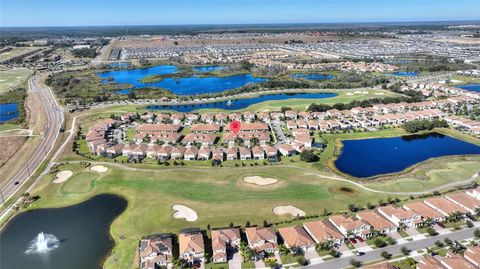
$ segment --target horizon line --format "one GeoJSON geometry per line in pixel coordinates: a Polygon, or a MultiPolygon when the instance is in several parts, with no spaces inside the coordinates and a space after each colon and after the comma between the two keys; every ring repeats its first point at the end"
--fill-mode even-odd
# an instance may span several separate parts
{"type": "Polygon", "coordinates": [[[320,22],[274,22],[252,23],[206,23],[170,24],[169,23],[163,24],[124,24],[126,25],[118,24],[92,25],[56,25],[24,26],[0,26],[0,29],[13,28],[50,28],[73,27],[121,27],[144,26],[244,26],[267,25],[310,25],[347,24],[399,24],[406,23],[404,24],[421,23],[456,23],[469,22],[477,24],[480,24],[480,18],[478,19],[452,20],[430,20],[420,21],[416,20],[406,21],[356,21],[320,22]]]}

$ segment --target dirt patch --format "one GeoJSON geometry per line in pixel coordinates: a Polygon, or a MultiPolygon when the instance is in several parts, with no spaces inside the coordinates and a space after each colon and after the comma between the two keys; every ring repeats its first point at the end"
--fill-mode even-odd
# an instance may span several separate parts
{"type": "Polygon", "coordinates": [[[64,170],[66,171],[61,171],[56,174],[56,177],[52,182],[56,184],[64,182],[73,175],[73,172],[68,170],[64,170]]]}
{"type": "Polygon", "coordinates": [[[2,154],[0,154],[0,167],[4,165],[20,148],[26,140],[28,138],[24,137],[19,137],[21,136],[17,137],[0,137],[0,152],[2,152],[2,154]]]}
{"type": "Polygon", "coordinates": [[[345,193],[350,193],[348,194],[355,193],[356,193],[356,190],[353,189],[348,187],[340,187],[342,188],[338,188],[338,192],[345,193]]]}
{"type": "Polygon", "coordinates": [[[276,216],[286,215],[288,214],[292,216],[305,216],[306,214],[304,211],[296,207],[289,205],[285,205],[287,206],[278,206],[274,208],[273,209],[274,214],[278,215],[276,216]]]}
{"type": "Polygon", "coordinates": [[[173,217],[177,219],[181,219],[182,218],[189,222],[192,222],[197,220],[198,218],[198,216],[196,212],[192,209],[186,206],[182,205],[173,205],[172,208],[174,210],[173,217]]]}
{"type": "Polygon", "coordinates": [[[273,178],[266,178],[258,176],[250,176],[248,177],[244,177],[244,179],[243,180],[248,183],[254,184],[259,186],[263,186],[270,185],[274,184],[278,182],[278,180],[273,178]]]}
{"type": "Polygon", "coordinates": [[[92,171],[94,171],[99,173],[103,173],[109,170],[108,169],[108,168],[102,165],[96,165],[94,166],[93,166],[89,169],[92,171]]]}

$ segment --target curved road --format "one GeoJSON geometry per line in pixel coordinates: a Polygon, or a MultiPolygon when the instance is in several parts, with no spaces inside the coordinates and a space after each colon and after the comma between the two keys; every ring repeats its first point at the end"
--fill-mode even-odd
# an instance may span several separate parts
{"type": "MultiPolygon", "coordinates": [[[[46,115],[47,119],[47,123],[38,144],[26,164],[1,188],[0,193],[2,197],[1,204],[2,204],[16,193],[20,188],[30,177],[33,174],[53,148],[54,145],[58,137],[61,126],[64,120],[64,115],[62,109],[57,102],[51,91],[48,87],[43,87],[38,84],[35,77],[28,80],[29,92],[38,92],[46,115]]],[[[43,112],[38,111],[37,111],[31,113],[41,113],[43,112]]]]}

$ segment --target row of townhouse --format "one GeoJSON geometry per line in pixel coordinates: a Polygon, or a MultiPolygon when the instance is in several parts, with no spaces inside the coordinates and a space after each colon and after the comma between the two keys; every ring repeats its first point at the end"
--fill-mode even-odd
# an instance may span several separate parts
{"type": "MultiPolygon", "coordinates": [[[[94,152],[98,155],[113,158],[120,155],[139,160],[143,159],[147,157],[164,161],[167,160],[216,160],[221,162],[227,160],[266,160],[275,161],[279,158],[279,153],[284,152],[281,150],[269,145],[255,146],[251,148],[245,147],[234,147],[226,148],[218,147],[214,148],[206,146],[198,148],[194,146],[185,146],[179,145],[175,146],[169,145],[163,145],[140,143],[142,144],[118,144],[111,146],[104,147],[101,145],[97,146],[94,152]]],[[[293,156],[291,154],[287,156],[293,156]]]]}
{"type": "Polygon", "coordinates": [[[475,135],[480,135],[480,121],[477,121],[468,119],[452,115],[454,116],[449,116],[445,117],[445,120],[450,124],[456,127],[466,129],[471,133],[475,135]]]}
{"type": "Polygon", "coordinates": [[[88,147],[91,152],[98,154],[99,146],[101,151],[113,145],[109,140],[107,136],[109,131],[118,126],[121,123],[112,119],[104,119],[93,126],[89,128],[89,130],[85,136],[85,138],[88,147]]]}
{"type": "MultiPolygon", "coordinates": [[[[459,193],[449,194],[444,197],[435,197],[426,199],[422,202],[412,202],[399,207],[392,205],[381,206],[373,210],[357,212],[356,216],[344,215],[335,215],[323,220],[310,221],[289,227],[278,228],[278,234],[273,227],[252,227],[244,228],[248,245],[253,251],[257,260],[278,251],[278,244],[282,243],[293,252],[305,252],[315,249],[316,244],[331,242],[337,247],[348,238],[367,238],[376,232],[387,234],[393,232],[402,227],[414,227],[426,221],[440,222],[453,213],[468,214],[475,214],[480,205],[480,187],[459,193]]],[[[172,261],[172,245],[171,236],[167,237],[155,237],[142,239],[140,243],[140,249],[141,269],[147,269],[154,268],[154,263],[158,266],[165,266],[172,261]]],[[[228,228],[224,229],[215,229],[211,231],[212,258],[214,263],[227,262],[230,251],[237,251],[241,243],[240,228],[228,228]]],[[[205,252],[203,233],[196,231],[179,234],[179,255],[187,264],[192,264],[198,261],[202,262],[205,252]]],[[[465,252],[465,259],[476,266],[480,266],[480,249],[476,247],[465,252]]],[[[417,268],[461,268],[459,267],[427,267],[430,261],[426,261],[418,263],[417,268]]]]}
{"type": "Polygon", "coordinates": [[[463,255],[450,252],[447,253],[445,257],[438,256],[422,257],[416,265],[416,269],[474,269],[480,267],[480,246],[471,246],[466,249],[463,255]]]}
{"type": "MultiPolygon", "coordinates": [[[[415,266],[416,269],[472,269],[480,267],[480,246],[471,246],[466,249],[463,255],[450,252],[447,253],[445,257],[439,256],[429,256],[421,257],[418,262],[415,266]]],[[[392,263],[388,262],[386,263],[380,264],[364,267],[367,269],[395,269],[396,267],[392,265],[392,263]]]]}
{"type": "MultiPolygon", "coordinates": [[[[447,88],[446,91],[450,94],[456,94],[461,96],[448,96],[444,99],[424,101],[415,103],[406,103],[406,102],[386,104],[376,104],[370,107],[356,107],[349,110],[343,110],[331,109],[324,112],[299,112],[292,110],[288,110],[284,112],[258,112],[256,113],[248,111],[241,113],[234,112],[229,114],[221,112],[217,113],[205,113],[200,115],[192,113],[175,113],[171,114],[165,113],[156,114],[148,112],[140,116],[141,119],[150,123],[162,123],[168,121],[174,124],[180,124],[186,126],[194,125],[198,122],[209,124],[213,124],[224,125],[230,121],[234,120],[241,121],[248,123],[257,120],[265,123],[269,123],[273,120],[304,120],[297,123],[298,128],[313,128],[314,122],[308,124],[308,120],[341,119],[365,118],[367,116],[390,114],[400,114],[417,111],[436,109],[444,110],[448,108],[458,106],[462,104],[477,104],[479,98],[471,98],[471,91],[467,91],[457,88],[447,88]]],[[[133,113],[127,113],[121,116],[122,121],[127,122],[133,121],[138,116],[133,113]]],[[[421,114],[414,116],[425,116],[421,114]]]]}

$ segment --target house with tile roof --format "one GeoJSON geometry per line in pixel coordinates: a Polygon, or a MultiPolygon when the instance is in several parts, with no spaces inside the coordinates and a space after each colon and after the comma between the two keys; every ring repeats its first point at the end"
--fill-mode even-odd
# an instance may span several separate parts
{"type": "Polygon", "coordinates": [[[276,233],[274,229],[270,227],[250,227],[245,229],[246,234],[248,243],[250,248],[256,253],[260,254],[260,257],[264,253],[275,253],[278,249],[278,241],[276,233]]]}
{"type": "Polygon", "coordinates": [[[172,239],[171,235],[159,235],[153,237],[145,238],[140,241],[139,253],[140,259],[140,269],[155,269],[159,267],[171,265],[172,261],[172,239]]]}
{"type": "Polygon", "coordinates": [[[218,263],[227,262],[228,254],[229,251],[234,251],[238,249],[240,245],[241,240],[240,236],[240,232],[238,228],[229,228],[227,229],[220,229],[211,231],[212,245],[212,250],[213,254],[212,258],[213,262],[218,263]]]}
{"type": "Polygon", "coordinates": [[[301,225],[295,225],[295,226],[280,228],[278,230],[280,235],[283,240],[285,246],[295,253],[302,252],[306,252],[310,250],[315,250],[315,243],[313,239],[309,235],[301,225]]]}
{"type": "Polygon", "coordinates": [[[184,232],[179,234],[178,238],[179,244],[179,254],[180,258],[190,265],[198,261],[203,261],[205,250],[203,236],[201,232],[184,232]]]}
{"type": "Polygon", "coordinates": [[[338,246],[343,243],[345,237],[338,229],[334,227],[332,223],[327,220],[318,221],[314,221],[306,222],[302,225],[316,243],[324,243],[330,241],[334,243],[334,245],[338,246]]]}

